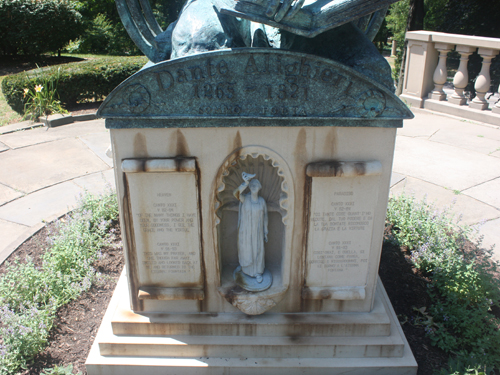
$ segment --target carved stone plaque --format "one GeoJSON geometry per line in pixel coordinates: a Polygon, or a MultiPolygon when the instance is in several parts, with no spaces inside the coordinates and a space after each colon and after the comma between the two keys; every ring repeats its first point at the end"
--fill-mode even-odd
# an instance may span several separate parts
{"type": "MultiPolygon", "coordinates": [[[[277,118],[298,119],[311,117],[320,118],[361,118],[365,119],[384,118],[390,119],[411,118],[411,112],[386,88],[351,69],[336,62],[315,56],[272,49],[258,49],[252,48],[227,51],[215,51],[159,63],[132,76],[111,93],[99,110],[99,117],[165,118],[221,118],[277,118]]],[[[222,123],[201,122],[191,126],[201,127],[214,126],[229,126],[222,123]]],[[[390,121],[362,125],[390,127],[399,125],[390,121]]],[[[344,122],[335,126],[362,126],[361,122],[344,122]]],[[[232,122],[230,126],[242,126],[236,122],[232,122]]],[[[286,126],[294,126],[295,122],[288,122],[286,126]]],[[[134,127],[143,127],[138,123],[134,123],[134,127]]],[[[110,123],[108,127],[117,126],[110,123]]]]}
{"type": "Polygon", "coordinates": [[[307,173],[311,180],[311,189],[308,243],[306,261],[306,284],[302,294],[306,299],[338,299],[343,300],[364,299],[368,268],[368,262],[371,242],[374,212],[378,196],[378,176],[381,172],[381,164],[377,162],[335,162],[333,163],[313,163],[308,166],[307,173]]]}
{"type": "Polygon", "coordinates": [[[127,178],[133,232],[137,261],[137,278],[139,289],[139,299],[203,299],[203,280],[201,263],[200,236],[197,183],[194,159],[184,159],[181,163],[174,159],[152,159],[150,160],[126,160],[121,164],[127,178]]]}

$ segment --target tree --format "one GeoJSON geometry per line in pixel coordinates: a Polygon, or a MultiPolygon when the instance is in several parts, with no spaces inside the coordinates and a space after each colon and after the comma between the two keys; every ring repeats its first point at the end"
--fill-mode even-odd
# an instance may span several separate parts
{"type": "Polygon", "coordinates": [[[63,48],[72,38],[76,38],[81,31],[81,15],[77,9],[77,4],[71,1],[49,0],[38,1],[34,0],[0,0],[0,54],[11,55],[21,54],[26,55],[39,55],[46,52],[54,52],[63,48]]]}
{"type": "MultiPolygon", "coordinates": [[[[122,23],[116,8],[114,0],[81,0],[81,12],[83,16],[85,25],[85,31],[77,42],[73,43],[71,51],[85,53],[102,53],[122,55],[125,54],[142,54],[128,35],[122,23]]],[[[168,25],[176,20],[185,0],[150,0],[151,7],[161,28],[165,30],[168,25]]]]}

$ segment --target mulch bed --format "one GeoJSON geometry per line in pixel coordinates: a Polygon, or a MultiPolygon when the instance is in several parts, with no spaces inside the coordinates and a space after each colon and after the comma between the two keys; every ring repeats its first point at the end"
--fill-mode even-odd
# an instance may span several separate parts
{"type": "Polygon", "coordinates": [[[66,107],[66,111],[67,109],[73,116],[78,115],[96,113],[99,107],[102,103],[102,101],[98,101],[96,102],[78,103],[66,107]]]}
{"type": "MultiPolygon", "coordinates": [[[[85,362],[122,270],[124,262],[123,250],[119,245],[121,244],[119,226],[115,224],[117,238],[112,246],[102,249],[103,257],[93,265],[109,281],[102,285],[94,286],[79,298],[60,308],[55,322],[55,326],[52,330],[49,345],[44,352],[37,356],[32,367],[19,373],[19,375],[38,375],[43,369],[56,366],[64,366],[73,363],[73,372],[86,374],[85,362]]],[[[32,258],[36,265],[41,265],[41,257],[49,245],[47,241],[49,229],[53,234],[56,230],[56,225],[51,223],[17,249],[6,261],[11,261],[17,257],[24,259],[28,256],[32,258]]],[[[0,266],[0,274],[5,273],[5,263],[0,266]]]]}
{"type": "MultiPolygon", "coordinates": [[[[94,266],[103,274],[109,276],[109,282],[102,286],[94,286],[78,299],[63,307],[58,311],[55,327],[52,331],[50,344],[43,353],[37,356],[32,367],[20,373],[24,375],[37,375],[46,367],[74,365],[74,373],[80,372],[87,374],[84,364],[122,269],[124,260],[121,247],[111,246],[103,250],[104,257],[94,266]]],[[[409,321],[411,316],[415,316],[414,307],[419,308],[429,305],[430,301],[426,290],[428,281],[413,268],[406,258],[410,255],[398,247],[387,243],[383,247],[380,269],[380,275],[397,315],[403,323],[402,327],[419,366],[418,375],[430,375],[436,370],[446,366],[448,361],[448,355],[430,344],[430,339],[425,335],[424,327],[412,325],[409,321]]],[[[47,237],[49,229],[54,232],[56,227],[53,222],[27,241],[10,256],[8,260],[12,260],[16,257],[23,259],[27,256],[33,258],[34,262],[40,264],[42,254],[48,246],[47,237]]],[[[0,266],[0,274],[5,272],[5,264],[0,266]]],[[[118,235],[115,243],[120,245],[120,236],[118,235]]],[[[118,225],[114,228],[119,231],[118,225]]]]}
{"type": "Polygon", "coordinates": [[[431,301],[427,292],[427,284],[429,280],[422,276],[411,264],[408,259],[410,254],[399,247],[386,242],[383,245],[379,274],[396,313],[402,325],[403,330],[418,364],[418,375],[431,375],[435,371],[447,365],[448,361],[448,355],[441,350],[431,345],[431,340],[426,336],[424,327],[411,324],[410,321],[411,317],[417,315],[413,308],[419,308],[430,305],[431,301]]]}

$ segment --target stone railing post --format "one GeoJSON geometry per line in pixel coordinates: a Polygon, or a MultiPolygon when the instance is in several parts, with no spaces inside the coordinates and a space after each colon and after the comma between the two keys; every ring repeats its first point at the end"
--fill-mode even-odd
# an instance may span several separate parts
{"type": "MultiPolygon", "coordinates": [[[[491,60],[500,52],[500,38],[495,38],[453,34],[430,31],[410,31],[405,34],[408,42],[407,56],[401,99],[414,108],[423,108],[456,116],[500,126],[500,102],[489,106],[485,96],[491,87],[490,70],[491,60]],[[443,88],[447,80],[447,53],[456,46],[457,52],[461,55],[459,67],[453,79],[454,91],[446,95],[443,88]],[[469,57],[477,49],[483,60],[481,72],[477,77],[468,77],[467,68],[469,57]],[[478,96],[466,99],[464,93],[468,83],[471,78],[476,78],[475,88],[478,96]]],[[[495,87],[493,91],[497,89],[500,93],[500,88],[495,87]]]]}
{"type": "Polygon", "coordinates": [[[461,54],[460,63],[458,69],[454,77],[453,83],[455,92],[452,96],[448,98],[448,102],[458,105],[464,105],[467,103],[467,99],[464,94],[464,90],[468,83],[468,70],[467,68],[469,56],[476,50],[476,47],[471,46],[457,45],[456,51],[461,54]]]}
{"type": "Polygon", "coordinates": [[[489,89],[491,81],[490,76],[490,69],[491,61],[498,52],[498,50],[487,48],[479,48],[478,53],[483,59],[482,66],[481,70],[476,80],[474,87],[476,91],[476,97],[470,102],[469,107],[475,109],[484,110],[488,108],[488,103],[485,96],[489,89]]]}
{"type": "MultiPolygon", "coordinates": [[[[499,100],[492,109],[493,112],[496,113],[500,114],[500,100],[499,100]]],[[[498,92],[500,95],[500,86],[499,84],[498,92]]]]}
{"type": "Polygon", "coordinates": [[[446,65],[447,55],[451,50],[454,46],[452,44],[442,43],[435,43],[435,48],[439,53],[439,60],[436,68],[434,72],[433,79],[435,85],[433,91],[429,94],[429,98],[441,101],[446,99],[446,95],[443,90],[443,87],[446,82],[447,78],[447,72],[446,65]]]}
{"type": "Polygon", "coordinates": [[[432,32],[426,31],[413,31],[406,34],[408,40],[407,49],[407,55],[403,85],[403,94],[399,96],[409,104],[418,108],[422,108],[425,99],[434,86],[432,75],[438,59],[438,55],[431,40],[432,32]]]}

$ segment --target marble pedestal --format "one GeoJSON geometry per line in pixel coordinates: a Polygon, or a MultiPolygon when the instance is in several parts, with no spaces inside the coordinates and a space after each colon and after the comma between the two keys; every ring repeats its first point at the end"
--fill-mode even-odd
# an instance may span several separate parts
{"type": "Polygon", "coordinates": [[[104,374],[326,374],[415,374],[416,365],[378,278],[378,272],[388,198],[396,131],[412,114],[390,90],[347,67],[319,57],[271,49],[238,49],[205,53],[169,61],[144,69],[125,81],[110,94],[98,112],[110,130],[127,275],[121,280],[87,364],[89,375],[104,374]],[[233,193],[242,183],[243,172],[255,175],[262,185],[258,195],[266,201],[268,216],[268,240],[264,245],[265,268],[273,281],[265,290],[252,291],[239,286],[233,272],[238,266],[239,204],[233,193]]]}
{"type": "Polygon", "coordinates": [[[416,374],[417,366],[382,284],[378,281],[373,310],[368,313],[294,314],[269,314],[254,316],[227,313],[217,314],[152,314],[148,316],[135,314],[128,305],[128,290],[125,275],[122,275],[97,335],[86,363],[88,375],[109,375],[222,374],[242,375],[249,374],[340,374],[359,375],[363,374],[406,375],[416,374]]]}

